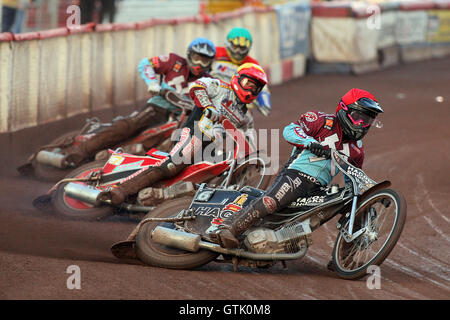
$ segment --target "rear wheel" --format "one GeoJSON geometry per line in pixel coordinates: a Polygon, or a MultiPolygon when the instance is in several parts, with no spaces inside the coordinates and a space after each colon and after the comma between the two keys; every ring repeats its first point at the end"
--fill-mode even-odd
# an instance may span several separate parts
{"type": "MultiPolygon", "coordinates": [[[[332,255],[332,260],[335,270],[340,277],[347,279],[357,279],[363,277],[367,274],[367,268],[372,265],[380,265],[385,260],[392,250],[397,242],[400,236],[404,226],[406,218],[406,202],[403,196],[395,191],[390,189],[383,189],[374,193],[364,200],[359,206],[356,212],[353,232],[356,232],[362,228],[367,228],[361,235],[349,243],[345,241],[343,234],[339,233],[335,243],[332,255]]],[[[342,228],[348,229],[348,221],[342,228]]]]}
{"type": "MultiPolygon", "coordinates": [[[[152,240],[151,235],[154,229],[158,226],[163,226],[167,228],[175,228],[174,223],[162,222],[149,222],[142,225],[136,237],[136,255],[141,261],[149,265],[160,267],[175,269],[192,269],[208,263],[216,258],[219,254],[206,250],[200,250],[194,253],[172,248],[162,245],[156,243],[152,240]]],[[[190,197],[184,197],[163,203],[148,214],[144,218],[169,218],[177,216],[182,210],[188,208],[192,200],[190,197]]]]}
{"type": "MultiPolygon", "coordinates": [[[[104,206],[96,207],[92,205],[70,197],[66,195],[64,188],[67,183],[61,183],[52,195],[52,204],[58,216],[65,218],[77,220],[98,220],[103,218],[112,214],[113,208],[109,206],[104,206]]],[[[83,178],[93,173],[100,172],[105,163],[105,160],[98,160],[79,167],[68,174],[65,178],[83,178]]],[[[83,182],[74,182],[77,183],[83,184],[83,182]]]]}

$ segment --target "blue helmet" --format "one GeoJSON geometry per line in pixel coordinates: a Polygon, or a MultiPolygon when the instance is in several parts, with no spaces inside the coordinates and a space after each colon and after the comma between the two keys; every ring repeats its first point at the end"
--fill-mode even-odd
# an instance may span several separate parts
{"type": "Polygon", "coordinates": [[[215,46],[211,40],[204,38],[195,38],[189,45],[187,51],[187,62],[191,72],[195,75],[200,75],[209,71],[212,63],[216,54],[216,50],[215,46]]]}

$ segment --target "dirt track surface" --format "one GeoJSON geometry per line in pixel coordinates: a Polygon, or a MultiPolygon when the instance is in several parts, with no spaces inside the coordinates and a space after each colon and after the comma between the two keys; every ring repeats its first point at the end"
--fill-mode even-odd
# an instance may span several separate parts
{"type": "MultiPolygon", "coordinates": [[[[239,272],[233,272],[232,266],[213,263],[192,271],[169,270],[134,264],[122,264],[110,254],[109,248],[112,243],[125,239],[136,223],[126,219],[113,219],[97,223],[63,221],[35,209],[31,203],[34,198],[45,193],[51,185],[19,176],[13,169],[20,163],[13,163],[0,179],[0,299],[256,299],[450,299],[450,293],[450,140],[450,58],[391,68],[363,76],[324,75],[308,76],[273,88],[273,115],[268,119],[257,114],[256,121],[258,128],[282,128],[303,112],[312,108],[333,113],[339,97],[354,86],[372,91],[386,111],[382,118],[384,126],[381,130],[372,129],[365,140],[366,156],[364,168],[368,175],[378,181],[387,179],[393,181],[393,187],[405,195],[408,206],[408,218],[400,241],[381,268],[381,289],[368,290],[365,278],[357,281],[342,280],[326,268],[336,235],[335,219],[313,234],[314,243],[303,260],[287,262],[287,271],[279,264],[269,269],[254,269],[241,267],[239,272]],[[75,264],[81,268],[81,290],[68,290],[66,268],[75,264]],[[435,96],[443,96],[444,102],[436,102],[435,96]]],[[[280,161],[287,160],[291,147],[280,141],[280,161]]],[[[18,160],[26,161],[25,155],[20,155],[18,160]]],[[[8,150],[2,149],[3,157],[8,150]]]]}

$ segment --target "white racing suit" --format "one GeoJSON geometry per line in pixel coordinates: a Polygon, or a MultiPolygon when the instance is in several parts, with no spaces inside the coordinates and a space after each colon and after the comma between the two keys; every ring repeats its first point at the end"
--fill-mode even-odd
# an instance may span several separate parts
{"type": "MultiPolygon", "coordinates": [[[[144,188],[149,187],[161,180],[170,178],[175,176],[191,164],[197,159],[197,154],[202,151],[214,140],[214,136],[208,135],[198,127],[200,121],[205,115],[207,109],[213,109],[214,113],[220,115],[218,122],[224,119],[228,119],[237,129],[241,129],[245,131],[253,128],[253,118],[247,110],[246,105],[240,102],[229,84],[220,80],[206,77],[197,80],[189,85],[189,93],[196,106],[183,127],[177,143],[169,154],[169,158],[163,162],[160,166],[155,167],[151,167],[138,175],[107,192],[103,192],[100,197],[101,200],[110,200],[113,204],[117,205],[125,201],[127,196],[137,193],[144,188]]],[[[221,134],[220,126],[216,124],[215,129],[221,134]]]]}

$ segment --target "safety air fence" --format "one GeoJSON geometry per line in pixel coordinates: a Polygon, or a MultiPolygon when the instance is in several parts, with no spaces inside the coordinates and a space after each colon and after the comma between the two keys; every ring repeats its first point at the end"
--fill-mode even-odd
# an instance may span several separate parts
{"type": "Polygon", "coordinates": [[[142,58],[174,52],[184,56],[188,44],[196,37],[207,37],[219,46],[223,44],[229,29],[236,26],[248,28],[252,34],[254,42],[250,54],[258,60],[268,74],[271,86],[303,76],[308,72],[335,72],[362,73],[396,64],[443,56],[450,53],[450,0],[437,2],[391,3],[378,5],[335,2],[318,3],[298,2],[263,8],[246,7],[232,12],[183,18],[157,19],[133,23],[99,24],[82,25],[76,28],[62,28],[38,32],[17,34],[5,33],[0,34],[0,133],[10,132],[116,106],[133,105],[146,99],[146,87],[137,72],[137,65],[142,58]]]}

